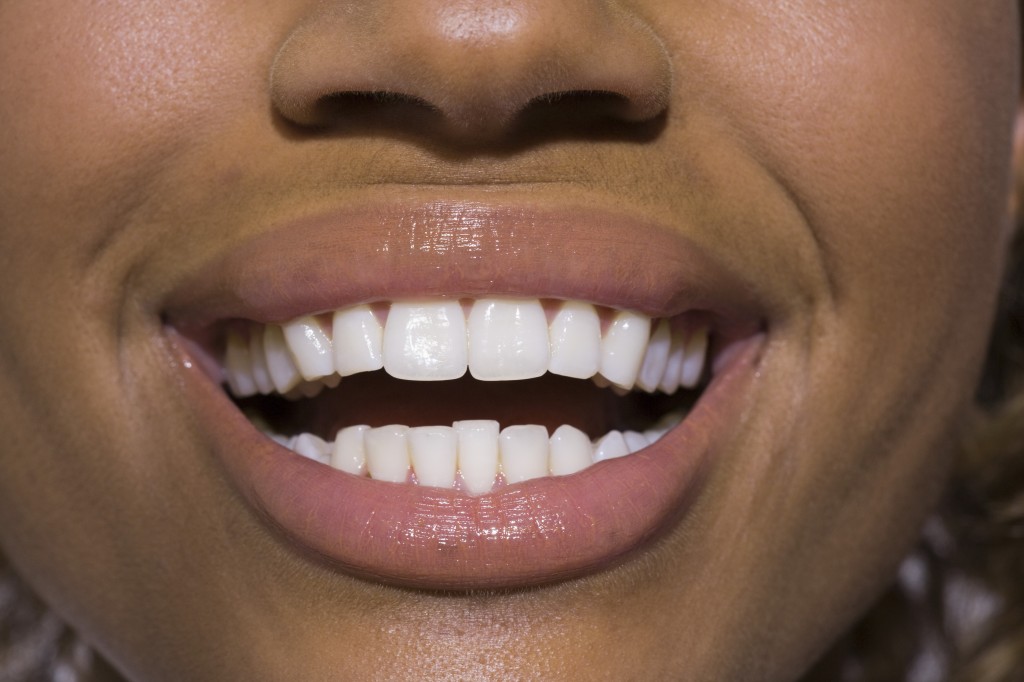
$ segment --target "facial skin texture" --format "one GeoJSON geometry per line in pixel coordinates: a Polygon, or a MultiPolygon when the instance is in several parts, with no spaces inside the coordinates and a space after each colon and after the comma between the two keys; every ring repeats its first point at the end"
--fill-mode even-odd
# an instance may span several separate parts
{"type": "Polygon", "coordinates": [[[939,493],[982,359],[1010,230],[1011,143],[1018,82],[1017,8],[1012,2],[760,0],[258,2],[9,0],[0,4],[0,429],[0,546],[29,582],[132,680],[791,679],[807,668],[883,589],[939,493]],[[171,362],[161,318],[168,296],[197,268],[275,223],[366,198],[593,204],[662,219],[765,287],[769,338],[736,432],[694,508],[664,540],[613,570],[568,583],[514,594],[441,596],[370,585],[306,560],[266,532],[218,472],[171,362]],[[596,118],[594,100],[565,100],[523,129],[512,124],[538,95],[585,90],[617,91],[627,102],[613,125],[596,118]],[[319,94],[384,89],[429,103],[435,114],[410,102],[317,109],[319,94]]]}

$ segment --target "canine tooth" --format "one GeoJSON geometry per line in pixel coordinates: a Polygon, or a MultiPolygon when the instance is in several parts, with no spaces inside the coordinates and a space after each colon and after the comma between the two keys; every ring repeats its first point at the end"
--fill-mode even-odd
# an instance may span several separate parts
{"type": "Polygon", "coordinates": [[[631,388],[635,382],[641,366],[650,334],[651,319],[647,316],[629,311],[623,311],[618,313],[602,339],[600,373],[612,383],[625,388],[631,388]]]}
{"type": "Polygon", "coordinates": [[[499,422],[491,420],[465,420],[454,422],[453,427],[457,437],[458,445],[457,459],[466,492],[474,495],[487,493],[492,490],[498,472],[499,450],[498,442],[499,434],[499,422]]]}
{"type": "Polygon", "coordinates": [[[225,361],[225,373],[232,393],[237,397],[247,397],[257,393],[258,389],[252,374],[252,364],[250,358],[249,345],[240,335],[233,331],[228,333],[226,346],[225,361]]]}
{"type": "Polygon", "coordinates": [[[599,370],[601,351],[600,319],[594,307],[590,304],[570,301],[565,303],[556,315],[549,328],[550,356],[548,371],[554,374],[575,378],[585,379],[595,376],[599,370]]]}
{"type": "Polygon", "coordinates": [[[598,440],[594,447],[594,462],[598,462],[609,459],[622,457],[629,454],[629,449],[622,433],[614,429],[598,440]]]}
{"type": "Polygon", "coordinates": [[[292,448],[296,453],[313,460],[326,464],[329,462],[331,446],[327,444],[324,440],[313,434],[307,433],[302,433],[296,439],[292,448]]]}
{"type": "Polygon", "coordinates": [[[658,324],[648,343],[643,362],[637,380],[637,385],[646,392],[652,393],[656,391],[663,376],[668,362],[671,345],[671,330],[667,319],[662,319],[658,324]]]}
{"type": "Polygon", "coordinates": [[[642,449],[647,447],[650,443],[648,439],[644,434],[634,431],[626,431],[622,434],[630,453],[634,453],[642,449]]]}
{"type": "Polygon", "coordinates": [[[465,374],[468,362],[465,316],[458,301],[415,301],[392,303],[383,336],[383,362],[385,371],[393,377],[410,380],[442,380],[457,379],[465,374]]]}
{"type": "Polygon", "coordinates": [[[438,426],[411,427],[407,435],[413,470],[420,485],[444,488],[454,488],[457,457],[457,435],[452,427],[438,426]]]}
{"type": "Polygon", "coordinates": [[[274,392],[274,385],[271,379],[264,349],[264,335],[261,330],[254,330],[250,335],[249,347],[250,357],[250,361],[252,364],[252,376],[260,393],[265,395],[274,392]]]}
{"type": "Polygon", "coordinates": [[[379,370],[384,366],[383,355],[383,328],[369,306],[361,305],[334,312],[332,324],[333,353],[336,370],[342,377],[362,372],[379,370]]]}
{"type": "Polygon", "coordinates": [[[469,373],[478,380],[517,380],[533,378],[543,375],[548,369],[549,349],[547,320],[542,306],[538,299],[489,299],[483,298],[474,302],[467,320],[469,373]]]}
{"type": "Polygon", "coordinates": [[[309,380],[316,379],[334,372],[331,341],[320,322],[312,316],[304,316],[286,323],[282,328],[286,342],[304,379],[309,380]]]}
{"type": "Polygon", "coordinates": [[[685,345],[685,355],[680,376],[680,382],[683,387],[691,389],[697,386],[703,372],[708,342],[708,327],[701,327],[691,334],[685,345]]]}
{"type": "Polygon", "coordinates": [[[685,357],[685,344],[679,333],[673,333],[671,342],[669,355],[664,372],[658,386],[659,390],[668,395],[672,395],[678,390],[683,361],[685,357]]]}
{"type": "Polygon", "coordinates": [[[562,425],[555,430],[549,440],[550,454],[550,474],[555,475],[566,475],[575,473],[588,467],[592,464],[592,447],[588,436],[580,430],[570,425],[562,425]]]}
{"type": "Polygon", "coordinates": [[[336,469],[361,476],[366,474],[366,456],[364,442],[364,435],[371,428],[367,425],[356,425],[343,428],[339,430],[335,438],[331,453],[330,466],[336,469]]]}
{"type": "Polygon", "coordinates": [[[513,425],[502,430],[499,437],[499,444],[501,467],[507,483],[511,484],[548,475],[549,440],[546,428],[540,425],[513,425]]]}
{"type": "Polygon", "coordinates": [[[287,347],[281,327],[274,325],[267,325],[264,331],[264,348],[268,370],[272,381],[277,392],[283,394],[287,393],[299,383],[301,379],[298,369],[287,347]]]}
{"type": "Polygon", "coordinates": [[[406,482],[410,463],[408,450],[407,435],[408,427],[397,424],[368,429],[364,435],[364,441],[367,465],[371,479],[400,483],[406,482]]]}

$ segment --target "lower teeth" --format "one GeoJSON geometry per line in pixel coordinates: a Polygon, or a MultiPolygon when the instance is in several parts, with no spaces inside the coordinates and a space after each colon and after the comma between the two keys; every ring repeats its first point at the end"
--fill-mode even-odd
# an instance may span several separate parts
{"type": "Polygon", "coordinates": [[[642,432],[613,430],[592,442],[583,431],[568,425],[559,426],[551,435],[542,425],[513,425],[500,430],[498,421],[486,420],[459,421],[448,427],[391,425],[374,428],[365,425],[349,426],[338,431],[334,441],[328,442],[310,432],[289,437],[267,432],[269,437],[300,455],[348,473],[384,481],[462,490],[471,494],[485,494],[498,486],[546,476],[570,475],[603,460],[627,456],[655,442],[684,418],[683,410],[666,415],[651,428],[642,432]]]}

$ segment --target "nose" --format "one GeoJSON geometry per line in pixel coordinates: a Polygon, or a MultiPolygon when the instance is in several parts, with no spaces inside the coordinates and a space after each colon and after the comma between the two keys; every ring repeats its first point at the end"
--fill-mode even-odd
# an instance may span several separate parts
{"type": "Polygon", "coordinates": [[[347,102],[399,104],[432,112],[450,133],[471,136],[495,136],[506,130],[531,107],[590,106],[601,116],[628,122],[653,120],[667,108],[671,86],[670,60],[657,34],[640,17],[611,0],[339,0],[321,4],[298,22],[279,50],[271,71],[271,91],[274,107],[286,119],[299,126],[319,128],[337,125],[347,102]]]}

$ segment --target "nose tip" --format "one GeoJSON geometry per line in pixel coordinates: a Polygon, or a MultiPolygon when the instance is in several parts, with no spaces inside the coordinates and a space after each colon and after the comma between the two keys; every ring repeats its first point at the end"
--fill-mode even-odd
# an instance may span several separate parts
{"type": "Polygon", "coordinates": [[[275,109],[290,122],[307,127],[332,126],[338,114],[338,102],[354,97],[432,110],[452,133],[470,135],[498,135],[531,106],[560,101],[581,101],[592,95],[605,104],[601,112],[623,121],[647,121],[666,110],[671,88],[670,62],[659,38],[640,18],[606,0],[493,0],[453,2],[442,0],[382,0],[374,3],[353,1],[320,7],[298,24],[279,51],[271,73],[271,92],[275,109]]]}

